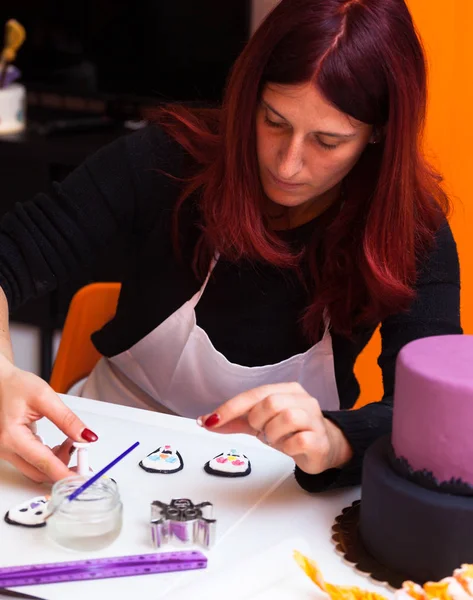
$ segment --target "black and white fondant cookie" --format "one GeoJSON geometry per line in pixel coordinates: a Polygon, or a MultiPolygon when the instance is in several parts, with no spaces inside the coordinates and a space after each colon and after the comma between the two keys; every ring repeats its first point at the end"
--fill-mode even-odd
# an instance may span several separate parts
{"type": "Polygon", "coordinates": [[[251,472],[251,464],[248,458],[243,454],[238,453],[235,449],[231,449],[230,451],[219,454],[205,464],[204,469],[208,474],[225,477],[243,477],[249,475],[251,472]]]}
{"type": "Polygon", "coordinates": [[[140,461],[139,466],[146,471],[153,473],[170,474],[175,473],[183,469],[184,464],[181,455],[177,450],[173,450],[170,445],[166,445],[160,447],[140,461]]]}
{"type": "Polygon", "coordinates": [[[48,514],[48,505],[49,497],[45,496],[40,496],[17,505],[8,511],[5,515],[4,520],[11,525],[15,525],[35,528],[47,525],[45,519],[48,514]]]}

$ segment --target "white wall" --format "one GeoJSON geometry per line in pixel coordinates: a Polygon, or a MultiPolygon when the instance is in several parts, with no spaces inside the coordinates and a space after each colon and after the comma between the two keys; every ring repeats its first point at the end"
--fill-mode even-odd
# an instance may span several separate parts
{"type": "Polygon", "coordinates": [[[279,0],[253,0],[252,11],[252,31],[253,33],[266,15],[272,8],[278,4],[279,0]]]}
{"type": "MultiPolygon", "coordinates": [[[[38,374],[40,373],[40,337],[38,328],[32,326],[15,323],[11,323],[10,328],[15,364],[22,369],[38,374]]],[[[53,358],[56,354],[60,339],[60,332],[56,332],[53,342],[53,358]]]]}

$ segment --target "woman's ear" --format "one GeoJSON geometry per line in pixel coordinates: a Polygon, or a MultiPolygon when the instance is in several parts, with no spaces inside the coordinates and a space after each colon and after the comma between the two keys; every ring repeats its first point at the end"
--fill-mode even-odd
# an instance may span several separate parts
{"type": "Polygon", "coordinates": [[[380,143],[384,139],[386,131],[386,126],[381,126],[383,127],[373,127],[373,131],[369,140],[370,145],[371,144],[375,144],[380,143]]]}

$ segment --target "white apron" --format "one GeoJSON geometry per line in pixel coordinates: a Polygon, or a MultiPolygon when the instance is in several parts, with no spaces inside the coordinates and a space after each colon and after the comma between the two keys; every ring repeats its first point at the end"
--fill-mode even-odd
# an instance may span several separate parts
{"type": "Polygon", "coordinates": [[[327,322],[323,338],[307,351],[272,365],[249,367],[229,362],[224,355],[214,348],[206,332],[197,325],[195,309],[205,289],[215,264],[215,259],[200,290],[189,300],[146,336],[129,349],[111,358],[102,358],[93,370],[81,391],[82,396],[114,403],[150,409],[193,418],[213,412],[222,403],[244,391],[267,384],[283,382],[299,382],[308,393],[319,401],[321,408],[325,410],[339,410],[339,399],[335,376],[332,343],[327,322]]]}

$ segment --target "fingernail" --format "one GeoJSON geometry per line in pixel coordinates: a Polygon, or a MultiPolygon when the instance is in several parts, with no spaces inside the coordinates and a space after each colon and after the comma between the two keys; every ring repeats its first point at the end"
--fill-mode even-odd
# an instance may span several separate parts
{"type": "Polygon", "coordinates": [[[98,436],[93,432],[89,429],[88,430],[87,428],[82,431],[81,435],[82,439],[88,442],[94,442],[98,440],[98,436]]]}
{"type": "Polygon", "coordinates": [[[205,427],[206,427],[210,428],[214,426],[220,421],[220,417],[217,413],[213,413],[206,419],[204,423],[205,427]]]}

